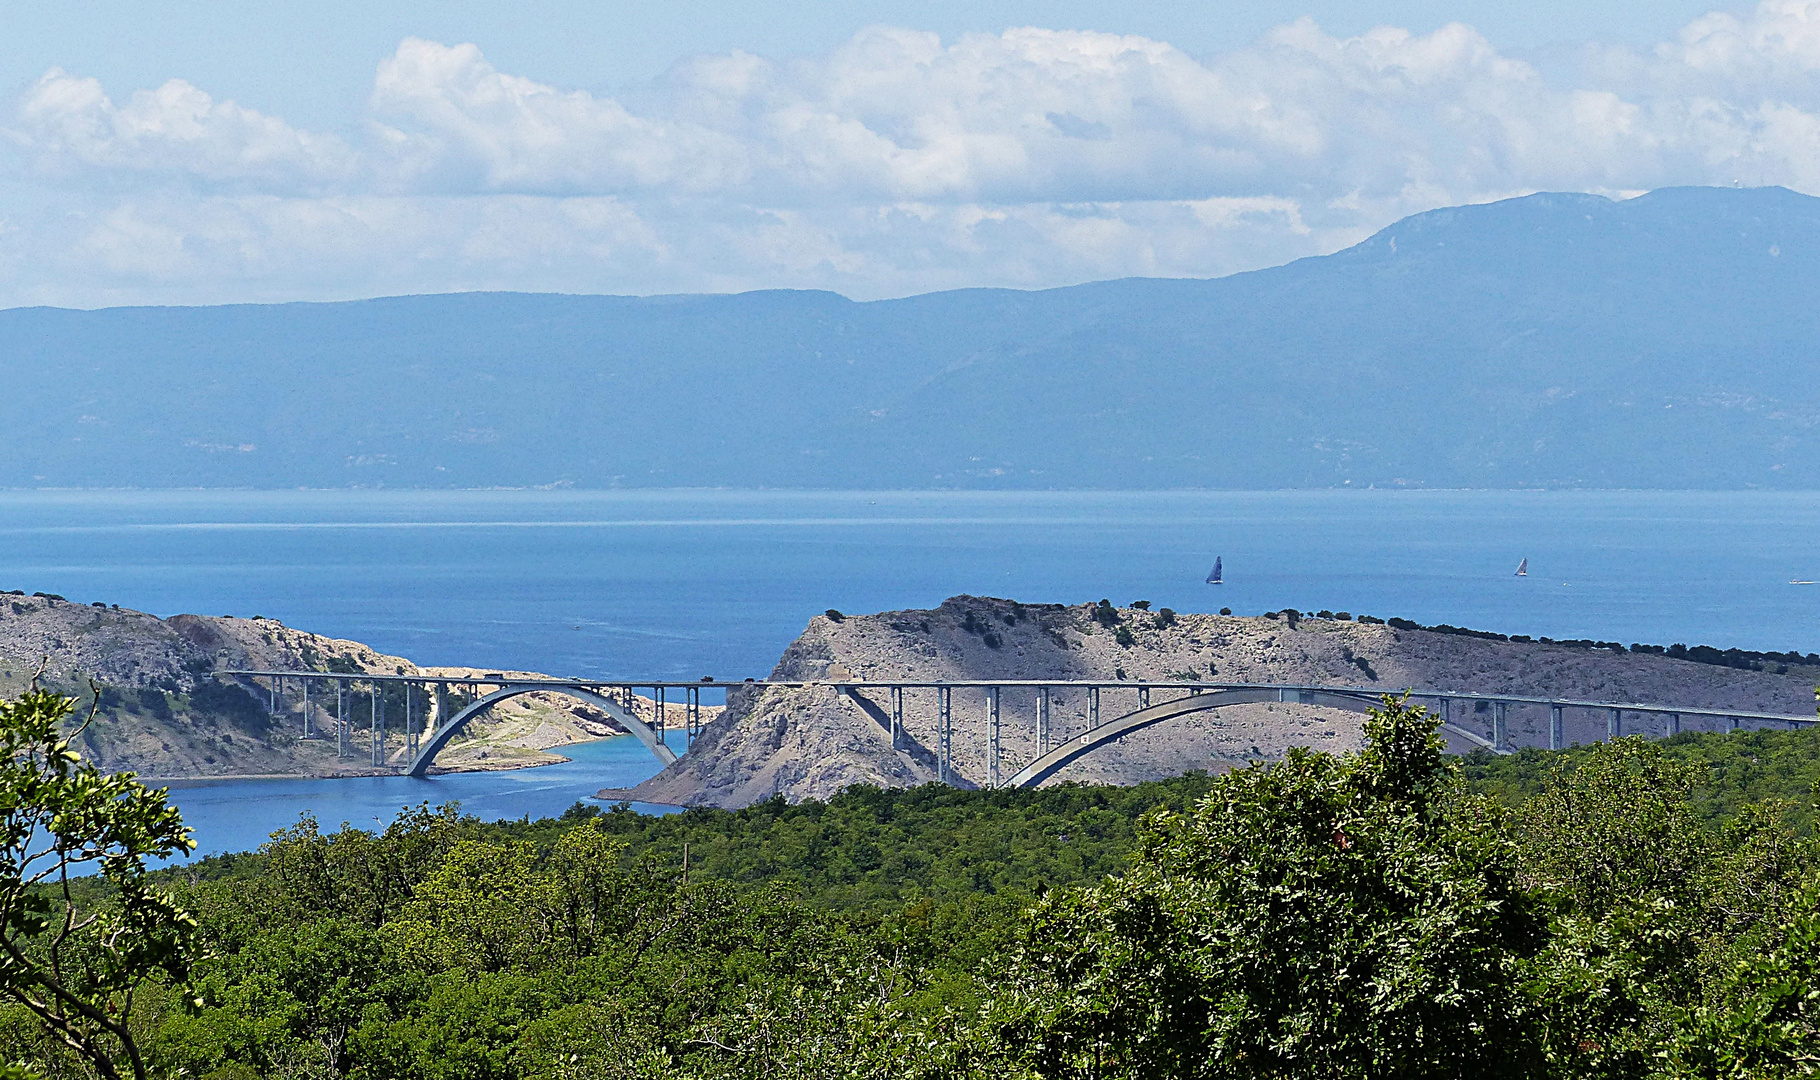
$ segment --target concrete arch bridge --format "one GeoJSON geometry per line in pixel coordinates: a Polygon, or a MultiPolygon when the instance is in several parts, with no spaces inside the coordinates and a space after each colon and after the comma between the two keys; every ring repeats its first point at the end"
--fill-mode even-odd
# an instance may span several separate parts
{"type": "MultiPolygon", "coordinates": [[[[341,756],[349,756],[363,711],[372,766],[424,777],[440,751],[476,717],[501,700],[533,692],[563,694],[593,706],[640,740],[660,763],[668,766],[679,757],[666,740],[670,707],[680,711],[687,747],[703,730],[701,695],[826,686],[851,699],[890,735],[893,748],[903,753],[915,746],[903,727],[906,695],[932,696],[937,718],[933,755],[939,780],[951,783],[961,779],[953,766],[955,696],[983,711],[987,787],[1036,787],[1073,762],[1125,736],[1174,719],[1243,704],[1286,702],[1364,713],[1391,691],[1365,687],[1160,681],[984,680],[677,681],[519,678],[500,673],[464,678],[301,671],[220,671],[263,693],[277,714],[291,693],[302,698],[305,738],[328,736],[312,729],[311,689],[333,694],[333,732],[341,756]],[[1001,700],[1008,689],[1031,696],[1034,757],[1020,764],[1005,760],[1001,700]],[[1086,696],[1085,729],[1052,732],[1051,699],[1064,692],[1086,696]],[[400,715],[403,749],[388,751],[387,708],[400,715]]],[[[1522,745],[1542,745],[1542,714],[1546,714],[1546,744],[1551,748],[1627,734],[1672,735],[1684,729],[1794,728],[1820,722],[1814,714],[1797,716],[1674,704],[1599,701],[1412,689],[1410,699],[1440,714],[1443,732],[1458,742],[1502,754],[1522,745]]],[[[327,697],[318,696],[318,709],[328,710],[327,697]]]]}

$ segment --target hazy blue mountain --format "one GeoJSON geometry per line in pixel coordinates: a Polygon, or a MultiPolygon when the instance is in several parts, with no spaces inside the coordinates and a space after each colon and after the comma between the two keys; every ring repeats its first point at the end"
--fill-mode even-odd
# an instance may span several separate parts
{"type": "Polygon", "coordinates": [[[1102,487],[1461,486],[1820,487],[1820,199],[1773,189],[1669,189],[1624,202],[1558,193],[1415,215],[1336,255],[1216,280],[1121,280],[1046,291],[966,290],[861,304],[821,291],[646,298],[466,293],[326,304],[0,312],[8,423],[0,432],[0,486],[349,486],[612,485],[1102,487]]]}

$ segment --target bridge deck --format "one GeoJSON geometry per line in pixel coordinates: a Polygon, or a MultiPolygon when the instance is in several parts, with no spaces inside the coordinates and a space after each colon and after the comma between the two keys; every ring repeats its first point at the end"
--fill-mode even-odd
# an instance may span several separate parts
{"type": "MultiPolygon", "coordinates": [[[[1620,735],[1622,713],[1668,716],[1670,733],[1679,730],[1682,717],[1724,720],[1730,728],[1771,724],[1792,728],[1820,723],[1820,717],[1697,706],[1418,689],[1392,691],[1377,687],[1191,681],[978,679],[964,680],[695,680],[518,678],[499,671],[464,677],[273,670],[226,670],[216,674],[239,678],[270,680],[271,708],[276,713],[287,680],[301,685],[306,706],[311,683],[335,683],[337,736],[345,751],[353,730],[350,688],[370,686],[371,740],[375,767],[383,762],[385,713],[379,686],[401,684],[436,691],[435,731],[420,731],[412,725],[412,691],[405,692],[405,753],[412,775],[424,775],[438,751],[474,717],[496,701],[543,690],[573,696],[603,710],[643,741],[666,766],[677,758],[665,741],[665,706],[670,691],[683,690],[685,700],[670,702],[684,711],[690,744],[702,728],[700,690],[831,688],[847,694],[890,730],[893,751],[902,750],[904,692],[935,691],[940,701],[938,778],[951,782],[952,700],[954,690],[982,690],[989,710],[988,782],[996,787],[1000,780],[999,699],[1001,691],[1021,688],[1039,691],[1038,757],[1013,775],[1013,787],[1040,783],[1068,763],[1110,741],[1168,719],[1232,705],[1273,701],[1362,712],[1387,694],[1440,704],[1445,731],[1496,753],[1508,753],[1506,718],[1510,705],[1550,708],[1549,742],[1552,749],[1565,745],[1563,710],[1600,710],[1608,715],[1608,738],[1620,735]],[[1050,691],[1087,690],[1092,703],[1090,727],[1052,745],[1048,726],[1050,691]],[[1453,718],[1449,706],[1455,702],[1493,706],[1490,739],[1453,718]],[[1106,691],[1136,692],[1138,709],[1101,721],[1100,695],[1106,691]],[[478,700],[450,714],[445,692],[450,687],[492,688],[478,700]],[[649,689],[655,701],[654,723],[646,724],[633,709],[633,692],[649,689]],[[892,703],[888,718],[864,697],[863,691],[889,691],[892,703]],[[1153,703],[1154,692],[1176,695],[1153,703]]],[[[432,715],[426,707],[417,717],[428,722],[432,715]]]]}

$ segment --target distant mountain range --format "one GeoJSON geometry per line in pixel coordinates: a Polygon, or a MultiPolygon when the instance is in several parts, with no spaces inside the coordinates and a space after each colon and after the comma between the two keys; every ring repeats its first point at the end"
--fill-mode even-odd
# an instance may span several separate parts
{"type": "Polygon", "coordinates": [[[860,304],[823,291],[650,298],[463,293],[340,303],[0,312],[7,423],[0,427],[0,486],[693,486],[1095,488],[1410,486],[1481,487],[1820,488],[1820,200],[1781,189],[1683,188],[1616,202],[1583,194],[1549,194],[1415,215],[1340,253],[1215,280],[1128,279],[1036,292],[975,289],[860,304]]]}

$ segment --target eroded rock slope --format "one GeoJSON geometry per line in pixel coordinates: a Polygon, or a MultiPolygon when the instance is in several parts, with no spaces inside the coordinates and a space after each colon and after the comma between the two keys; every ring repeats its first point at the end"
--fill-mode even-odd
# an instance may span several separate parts
{"type": "MultiPolygon", "coordinates": [[[[831,685],[846,679],[1187,680],[1367,686],[1393,692],[1407,688],[1729,708],[1797,715],[1812,714],[1817,669],[1798,667],[1781,674],[1719,667],[1661,656],[1500,641],[1346,621],[1180,614],[1118,609],[1116,627],[1096,621],[1092,605],[1040,605],[962,595],[932,610],[813,619],[771,674],[774,680],[827,680],[828,686],[743,690],[679,763],[624,795],[643,800],[689,805],[743,806],[778,794],[788,799],[825,798],[850,784],[913,785],[934,778],[938,712],[933,692],[909,692],[904,703],[909,745],[893,751],[886,724],[888,701],[882,692],[858,694],[831,685]]],[[[1357,715],[1291,704],[1237,706],[1161,724],[1085,756],[1054,779],[1122,783],[1278,757],[1292,745],[1340,749],[1358,746],[1361,728],[1357,715]]],[[[955,692],[952,759],[961,783],[981,784],[987,779],[986,712],[980,695],[955,692]]],[[[1001,701],[1002,776],[1035,756],[1035,691],[1006,691],[1001,701]]],[[[1058,690],[1051,695],[1051,732],[1058,741],[1089,726],[1086,694],[1058,690]]],[[[1508,717],[1509,738],[1517,745],[1547,745],[1547,708],[1512,708],[1508,717]]],[[[1572,710],[1566,715],[1568,740],[1586,742],[1605,736],[1605,715],[1572,710]]],[[[1136,707],[1136,686],[1102,694],[1102,719],[1136,707]]],[[[1465,711],[1460,723],[1489,729],[1489,715],[1465,711]]]]}
{"type": "MultiPolygon", "coordinates": [[[[253,680],[225,678],[217,673],[229,670],[306,670],[395,674],[480,675],[471,669],[421,669],[405,658],[382,654],[361,643],[308,633],[270,619],[181,615],[165,618],[108,605],[72,603],[57,597],[0,593],[0,694],[14,696],[41,670],[41,681],[96,706],[79,742],[79,751],[103,766],[167,779],[241,775],[352,775],[372,772],[365,712],[358,706],[351,711],[355,730],[349,756],[341,756],[332,733],[333,698],[321,684],[307,707],[312,738],[305,738],[305,707],[294,684],[274,715],[268,688],[253,680]]],[[[550,749],[617,731],[606,716],[577,701],[555,695],[533,694],[502,702],[438,757],[438,765],[456,769],[508,768],[564,760],[550,749]]],[[[399,718],[394,710],[386,756],[396,762],[404,749],[399,718]]]]}

